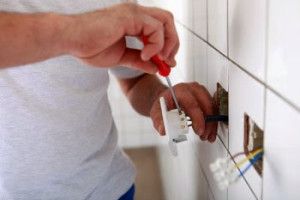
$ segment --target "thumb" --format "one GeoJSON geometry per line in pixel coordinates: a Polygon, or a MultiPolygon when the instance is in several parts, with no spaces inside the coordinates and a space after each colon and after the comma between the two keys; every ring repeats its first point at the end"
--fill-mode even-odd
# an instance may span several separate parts
{"type": "Polygon", "coordinates": [[[125,52],[120,60],[120,63],[118,63],[127,67],[134,68],[145,72],[150,74],[154,74],[158,71],[156,65],[155,65],[150,61],[143,61],[141,58],[141,51],[139,50],[126,48],[125,52]]]}

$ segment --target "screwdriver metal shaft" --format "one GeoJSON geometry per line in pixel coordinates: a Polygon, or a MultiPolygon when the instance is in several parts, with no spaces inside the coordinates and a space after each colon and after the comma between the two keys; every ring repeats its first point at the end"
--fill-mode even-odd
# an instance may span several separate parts
{"type": "Polygon", "coordinates": [[[168,85],[173,99],[175,103],[177,109],[179,113],[180,115],[181,113],[181,108],[179,106],[177,99],[175,95],[175,93],[173,89],[172,84],[168,76],[164,77],[166,78],[167,82],[168,85]]]}

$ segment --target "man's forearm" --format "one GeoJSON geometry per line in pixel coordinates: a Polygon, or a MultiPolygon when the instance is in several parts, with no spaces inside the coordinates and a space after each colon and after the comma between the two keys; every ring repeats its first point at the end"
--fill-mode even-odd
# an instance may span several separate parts
{"type": "Polygon", "coordinates": [[[135,79],[133,79],[119,80],[121,86],[124,92],[125,93],[134,109],[141,114],[147,116],[149,116],[151,108],[154,102],[161,93],[167,89],[167,87],[161,83],[161,82],[155,75],[145,74],[135,79]]]}
{"type": "Polygon", "coordinates": [[[40,61],[61,55],[66,53],[66,45],[65,30],[68,24],[68,17],[60,15],[48,13],[42,14],[24,14],[0,12],[0,68],[22,65],[40,61]]]}

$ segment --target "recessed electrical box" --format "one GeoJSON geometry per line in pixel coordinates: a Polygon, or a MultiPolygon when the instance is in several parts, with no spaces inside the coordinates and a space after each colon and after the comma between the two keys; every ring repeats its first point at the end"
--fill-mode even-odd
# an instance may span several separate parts
{"type": "MultiPolygon", "coordinates": [[[[247,156],[252,152],[258,149],[263,149],[264,139],[264,132],[250,117],[246,114],[244,114],[244,151],[247,156]]],[[[260,176],[262,176],[263,162],[263,157],[257,161],[254,165],[254,167],[257,172],[260,176]]]]}
{"type": "MultiPolygon", "coordinates": [[[[220,85],[222,84],[217,83],[217,90],[215,94],[214,95],[214,101],[216,105],[217,110],[219,115],[223,115],[228,116],[228,92],[220,85]]],[[[228,122],[223,122],[227,125],[228,125],[228,122]]]]}

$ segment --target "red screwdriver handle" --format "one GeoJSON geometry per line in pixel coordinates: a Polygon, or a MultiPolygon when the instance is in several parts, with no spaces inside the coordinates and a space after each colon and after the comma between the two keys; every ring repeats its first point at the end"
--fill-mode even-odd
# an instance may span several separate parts
{"type": "MultiPolygon", "coordinates": [[[[158,55],[156,55],[152,57],[151,60],[158,68],[159,74],[164,77],[166,77],[170,74],[171,70],[171,67],[159,58],[158,55]]],[[[144,44],[144,45],[148,44],[148,38],[146,36],[142,36],[142,40],[144,44]]]]}

